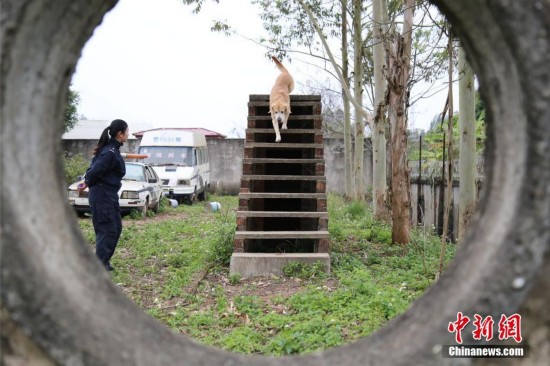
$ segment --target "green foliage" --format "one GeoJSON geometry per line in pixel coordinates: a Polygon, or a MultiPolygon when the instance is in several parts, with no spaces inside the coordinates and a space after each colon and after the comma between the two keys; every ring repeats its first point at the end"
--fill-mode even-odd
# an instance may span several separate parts
{"type": "Polygon", "coordinates": [[[326,278],[326,266],[320,262],[316,262],[312,264],[305,263],[297,261],[291,261],[283,266],[283,272],[286,276],[291,277],[295,277],[305,279],[322,278],[320,279],[326,278]]]}
{"type": "Polygon", "coordinates": [[[163,195],[162,194],[159,204],[159,213],[165,213],[171,207],[170,202],[169,202],[167,197],[163,195]]]}
{"type": "MultiPolygon", "coordinates": [[[[207,0],[182,0],[182,2],[186,5],[194,5],[195,7],[193,10],[194,13],[198,14],[202,9],[202,7],[206,1],[207,0]]],[[[219,0],[212,0],[213,2],[218,3],[219,3],[219,0]]]]}
{"type": "Polygon", "coordinates": [[[78,177],[84,175],[90,163],[84,158],[83,154],[79,153],[71,157],[64,157],[64,175],[67,183],[71,183],[77,181],[78,177]]]}
{"type": "MultiPolygon", "coordinates": [[[[307,46],[314,50],[319,51],[320,45],[314,42],[315,36],[315,32],[309,21],[307,15],[298,2],[287,0],[278,1],[258,0],[253,0],[252,3],[258,5],[261,10],[260,15],[263,22],[263,26],[269,37],[260,39],[260,43],[268,47],[270,54],[274,54],[281,59],[288,57],[287,52],[296,46],[307,46]]],[[[334,25],[323,21],[329,17],[333,19],[333,14],[326,14],[326,8],[321,6],[319,0],[307,2],[310,9],[316,14],[316,18],[323,22],[322,28],[327,30],[334,29],[334,25]],[[323,17],[320,16],[323,12],[323,17]]]]}
{"type": "MultiPolygon", "coordinates": [[[[428,132],[423,136],[422,157],[422,161],[441,161],[443,156],[443,137],[446,133],[448,126],[448,117],[443,122],[439,121],[434,121],[428,132]]],[[[476,154],[481,155],[484,149],[485,143],[485,108],[478,92],[476,92],[475,110],[476,122],[476,154]]],[[[458,114],[453,116],[453,155],[456,160],[459,155],[460,141],[458,121],[458,114]]],[[[419,136],[410,136],[409,149],[409,159],[414,161],[419,159],[420,152],[418,142],[419,136]]]]}
{"type": "Polygon", "coordinates": [[[364,216],[366,211],[366,203],[362,201],[353,201],[348,205],[346,209],[346,213],[353,219],[364,216]]]}
{"type": "Polygon", "coordinates": [[[218,218],[216,227],[212,230],[212,238],[209,242],[208,251],[208,260],[215,265],[225,266],[229,264],[231,256],[233,252],[233,240],[236,228],[236,217],[234,212],[225,211],[226,212],[216,216],[218,218]]]}
{"type": "Polygon", "coordinates": [[[73,90],[69,87],[67,94],[67,102],[64,117],[64,127],[63,131],[64,133],[69,131],[75,126],[78,121],[78,105],[80,101],[80,97],[79,93],[73,90]]]}
{"type": "Polygon", "coordinates": [[[143,218],[143,216],[141,212],[136,209],[132,209],[128,215],[129,218],[133,220],[139,220],[143,218]]]}
{"type": "Polygon", "coordinates": [[[241,274],[237,273],[230,275],[229,280],[230,284],[235,285],[239,283],[242,277],[241,274]]]}

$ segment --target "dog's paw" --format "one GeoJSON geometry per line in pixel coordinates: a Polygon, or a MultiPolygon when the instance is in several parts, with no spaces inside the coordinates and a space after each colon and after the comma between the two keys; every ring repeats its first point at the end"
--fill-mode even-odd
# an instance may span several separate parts
{"type": "Polygon", "coordinates": [[[281,129],[286,130],[287,128],[286,124],[285,126],[284,124],[281,129]]]}
{"type": "Polygon", "coordinates": [[[281,141],[281,137],[279,135],[277,138],[276,136],[275,142],[277,142],[277,143],[281,141]]]}

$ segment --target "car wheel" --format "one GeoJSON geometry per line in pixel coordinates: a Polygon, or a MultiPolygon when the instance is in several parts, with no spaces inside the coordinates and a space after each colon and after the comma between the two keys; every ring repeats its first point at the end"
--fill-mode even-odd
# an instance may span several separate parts
{"type": "Polygon", "coordinates": [[[197,197],[196,190],[196,186],[194,192],[194,193],[188,196],[187,200],[187,204],[192,206],[195,201],[197,197]]]}
{"type": "Polygon", "coordinates": [[[141,214],[144,219],[145,217],[146,219],[149,206],[149,198],[147,197],[144,205],[142,209],[141,210],[141,214]]]}
{"type": "Polygon", "coordinates": [[[158,212],[160,208],[160,200],[159,198],[152,208],[152,210],[155,214],[158,213],[158,212]]]}
{"type": "Polygon", "coordinates": [[[198,200],[201,201],[206,201],[207,199],[207,189],[205,184],[203,187],[202,185],[203,190],[198,195],[198,200]]]}

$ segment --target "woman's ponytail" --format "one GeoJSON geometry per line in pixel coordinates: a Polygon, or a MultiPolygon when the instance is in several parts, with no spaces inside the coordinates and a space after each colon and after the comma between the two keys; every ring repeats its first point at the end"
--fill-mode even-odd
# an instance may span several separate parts
{"type": "Polygon", "coordinates": [[[99,154],[102,148],[106,146],[109,143],[110,139],[115,137],[117,133],[121,131],[124,133],[128,127],[128,124],[124,121],[120,119],[116,119],[111,122],[110,126],[106,127],[103,131],[96,147],[94,147],[92,154],[95,155],[99,154]]]}

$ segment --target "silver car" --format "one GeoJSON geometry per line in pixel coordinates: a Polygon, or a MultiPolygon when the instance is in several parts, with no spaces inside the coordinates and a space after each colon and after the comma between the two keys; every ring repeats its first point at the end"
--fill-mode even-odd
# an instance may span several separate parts
{"type": "MultiPolygon", "coordinates": [[[[136,209],[145,218],[149,209],[156,213],[159,210],[160,200],[162,196],[162,183],[154,170],[146,164],[130,162],[126,162],[126,173],[122,180],[122,186],[118,193],[119,197],[119,203],[122,214],[126,214],[136,209]]],[[[80,195],[77,188],[79,182],[75,182],[68,187],[68,197],[69,203],[80,216],[91,212],[88,199],[88,187],[80,195]]]]}

